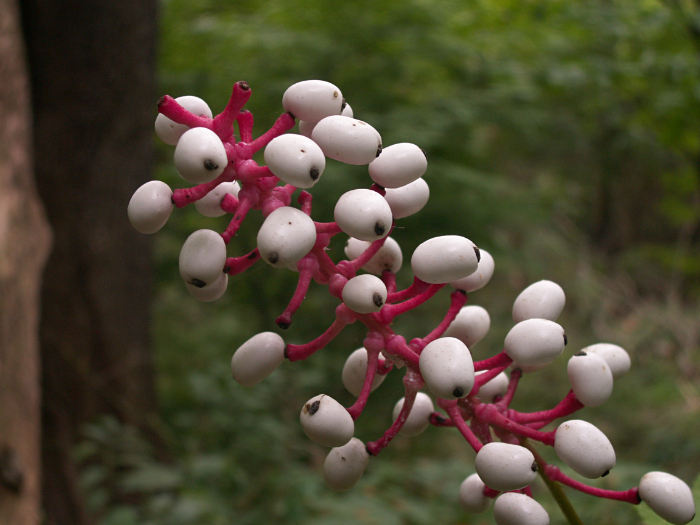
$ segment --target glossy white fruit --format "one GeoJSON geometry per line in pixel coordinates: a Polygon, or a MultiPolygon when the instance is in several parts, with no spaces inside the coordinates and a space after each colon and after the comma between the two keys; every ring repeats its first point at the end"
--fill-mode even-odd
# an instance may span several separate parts
{"type": "Polygon", "coordinates": [[[454,337],[462,341],[467,347],[471,349],[487,334],[490,327],[490,317],[487,311],[483,307],[475,305],[470,305],[462,308],[454,320],[447,329],[444,334],[445,337],[454,337]]]}
{"type": "MultiPolygon", "coordinates": [[[[159,138],[165,143],[171,145],[176,145],[181,136],[190,128],[182,124],[178,124],[161,114],[156,117],[155,126],[155,131],[159,138]]],[[[174,99],[178,104],[195,115],[212,118],[212,112],[208,105],[200,98],[193,96],[184,96],[174,99]]]]}
{"type": "MultiPolygon", "coordinates": [[[[397,274],[400,269],[403,261],[402,252],[397,242],[393,238],[388,237],[380,249],[361,269],[376,275],[381,275],[385,269],[397,274]]],[[[350,237],[345,247],[345,253],[349,260],[358,258],[371,244],[370,242],[350,237]]]]}
{"type": "Polygon", "coordinates": [[[423,176],[427,168],[427,158],[424,152],[415,144],[405,143],[399,143],[384,148],[380,156],[374,159],[368,166],[370,176],[375,183],[385,188],[399,188],[411,183],[423,176]]]}
{"type": "Polygon", "coordinates": [[[606,361],[601,357],[593,353],[580,352],[571,357],[567,366],[567,372],[572,389],[577,399],[587,407],[598,407],[607,401],[612,393],[613,387],[613,375],[606,361]]]}
{"type": "Polygon", "coordinates": [[[226,246],[219,233],[206,229],[202,229],[191,234],[185,242],[180,252],[179,265],[180,274],[184,281],[200,288],[204,288],[208,284],[216,282],[221,276],[226,262],[226,246]]]}
{"type": "Polygon", "coordinates": [[[227,155],[223,144],[217,135],[209,129],[198,127],[186,131],[180,138],[174,151],[174,164],[176,169],[184,179],[191,183],[198,184],[210,182],[217,178],[227,166],[228,162],[227,155]]]}
{"type": "Polygon", "coordinates": [[[583,352],[596,354],[603,358],[608,364],[611,370],[614,379],[618,379],[628,372],[631,366],[631,362],[629,354],[621,347],[617,345],[606,343],[598,343],[582,349],[583,352]]]}
{"type": "MultiPolygon", "coordinates": [[[[356,397],[360,395],[366,375],[368,359],[366,348],[361,347],[350,354],[344,365],[342,373],[342,381],[345,387],[350,393],[356,397]]],[[[379,374],[375,374],[372,382],[371,391],[374,391],[385,379],[386,375],[379,374]]]]}
{"type": "Polygon", "coordinates": [[[341,447],[333,448],[329,453],[324,463],[323,472],[324,479],[328,485],[332,489],[340,492],[349,490],[356,484],[363,475],[369,461],[369,456],[364,443],[360,440],[353,437],[349,442],[341,447]]]}
{"type": "Polygon", "coordinates": [[[554,448],[557,455],[562,461],[583,477],[595,479],[605,475],[615,466],[616,460],[615,452],[609,440],[597,427],[583,420],[571,420],[560,424],[556,431],[554,448]]]}
{"type": "Polygon", "coordinates": [[[290,207],[280,207],[271,213],[265,220],[258,233],[257,244],[262,260],[275,267],[286,267],[299,261],[312,249],[316,241],[316,229],[312,219],[300,210],[290,207]]]}
{"type": "Polygon", "coordinates": [[[358,313],[365,314],[379,311],[384,306],[387,296],[387,291],[386,286],[380,278],[370,274],[364,274],[351,278],[345,285],[342,292],[342,301],[352,310],[358,313]]]}
{"type": "Polygon", "coordinates": [[[304,121],[318,121],[330,115],[340,115],[343,99],[340,89],[328,82],[320,80],[306,80],[292,85],[284,92],[282,103],[285,111],[292,113],[298,119],[304,121]]]}
{"type": "Polygon", "coordinates": [[[480,251],[480,258],[477,269],[474,273],[468,276],[450,283],[454,289],[462,290],[468,293],[483,288],[490,280],[493,274],[495,267],[494,258],[486,251],[482,249],[480,251]]]}
{"type": "Polygon", "coordinates": [[[240,346],[233,355],[231,363],[232,378],[243,386],[250,387],[254,386],[270,375],[285,359],[284,354],[285,344],[283,340],[278,334],[271,332],[263,332],[252,337],[240,346]]]}
{"type": "Polygon", "coordinates": [[[398,188],[390,188],[386,189],[385,199],[390,206],[393,215],[395,219],[405,218],[418,212],[425,206],[429,199],[430,194],[428,185],[424,179],[420,178],[409,184],[398,188]]]}
{"type": "Polygon", "coordinates": [[[320,147],[326,156],[351,165],[362,165],[371,163],[381,152],[381,137],[374,127],[364,122],[350,117],[338,115],[324,118],[317,123],[312,132],[311,137],[320,147]]]}
{"type": "Polygon", "coordinates": [[[222,183],[212,190],[203,198],[195,202],[196,209],[203,215],[207,217],[218,217],[224,215],[225,213],[221,208],[221,203],[226,194],[230,194],[236,198],[240,189],[238,183],[234,181],[222,183]]]}
{"type": "Polygon", "coordinates": [[[172,196],[173,192],[167,184],[157,180],[154,180],[146,183],[137,189],[130,200],[127,211],[129,220],[132,226],[139,232],[145,234],[151,234],[160,230],[166,223],[173,209],[172,196]]]}
{"type": "Polygon", "coordinates": [[[432,238],[426,241],[417,247],[412,256],[411,265],[414,275],[422,281],[433,284],[442,284],[457,280],[472,274],[476,271],[478,265],[477,248],[469,239],[460,236],[449,235],[432,238]]]}
{"type": "MultiPolygon", "coordinates": [[[[408,417],[400,432],[401,435],[408,436],[415,436],[426,430],[430,423],[429,419],[434,410],[434,406],[432,401],[428,395],[422,392],[418,392],[408,417]]],[[[393,420],[397,419],[403,406],[405,398],[401,398],[396,404],[393,411],[393,420]]]]}
{"type": "Polygon", "coordinates": [[[532,498],[524,494],[509,492],[501,495],[497,498],[494,504],[494,518],[497,525],[548,525],[550,522],[548,514],[544,508],[536,501],[532,498]]]}
{"type": "Polygon", "coordinates": [[[534,366],[547,364],[560,355],[564,349],[566,340],[563,328],[553,321],[542,319],[528,319],[517,324],[512,328],[506,337],[504,344],[504,349],[514,362],[523,366],[534,366]]]}
{"type": "Polygon", "coordinates": [[[385,199],[377,192],[367,189],[356,189],[344,193],[339,199],[334,210],[334,218],[341,230],[350,236],[361,240],[372,241],[385,237],[391,229],[392,221],[391,209],[385,199]]]}
{"type": "Polygon", "coordinates": [[[200,288],[187,282],[185,284],[187,289],[192,296],[198,300],[204,302],[211,302],[220,298],[226,291],[228,283],[228,275],[222,272],[220,277],[214,282],[200,288]]]}
{"type": "Polygon", "coordinates": [[[354,117],[354,114],[352,109],[350,105],[346,103],[345,102],[345,106],[343,109],[341,113],[342,116],[350,117],[354,117]]]}
{"type": "MultiPolygon", "coordinates": [[[[487,403],[491,403],[497,395],[502,396],[506,394],[509,382],[508,376],[503,372],[502,372],[480,387],[477,397],[487,403]]],[[[477,376],[485,372],[476,372],[476,376],[477,376]]]]}
{"type": "Polygon", "coordinates": [[[304,136],[310,139],[314,128],[318,121],[299,121],[299,134],[304,136]]]}
{"type": "Polygon", "coordinates": [[[565,295],[563,289],[557,284],[551,281],[543,280],[529,286],[519,294],[514,303],[512,313],[514,322],[518,323],[527,319],[539,318],[554,321],[558,318],[565,305],[565,295]]]}
{"type": "Polygon", "coordinates": [[[443,337],[433,341],[424,347],[419,359],[419,367],[421,375],[429,389],[439,397],[446,399],[462,398],[469,394],[474,384],[474,367],[470,351],[459,339],[448,337],[443,337]]]}
{"type": "Polygon", "coordinates": [[[284,134],[273,139],[266,147],[264,153],[264,161],[273,174],[284,182],[300,188],[310,188],[317,183],[325,168],[326,162],[325,157],[319,146],[311,139],[301,135],[293,134],[284,134]]]}
{"type": "Polygon", "coordinates": [[[354,433],[354,421],[345,408],[333,398],[322,393],[309,400],[302,409],[300,416],[301,425],[307,437],[318,444],[330,447],[341,447],[350,441],[354,433]]]}
{"type": "Polygon", "coordinates": [[[480,514],[487,510],[491,503],[492,498],[486,497],[483,492],[485,485],[476,473],[466,478],[461,484],[459,490],[459,503],[465,511],[471,514],[480,514]]]}
{"type": "Polygon", "coordinates": [[[666,521],[676,525],[684,525],[693,520],[696,511],[692,492],[688,485],[680,479],[670,474],[656,471],[647,473],[643,476],[639,484],[639,497],[657,514],[666,521]]]}
{"type": "Polygon", "coordinates": [[[478,475],[487,486],[495,490],[504,491],[510,491],[520,489],[531,484],[536,478],[537,468],[533,454],[522,446],[499,442],[492,442],[483,446],[476,456],[475,465],[478,475]]]}

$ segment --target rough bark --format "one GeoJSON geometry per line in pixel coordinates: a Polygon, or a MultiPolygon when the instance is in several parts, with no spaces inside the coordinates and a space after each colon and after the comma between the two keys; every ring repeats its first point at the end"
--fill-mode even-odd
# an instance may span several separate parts
{"type": "Polygon", "coordinates": [[[37,525],[40,521],[40,372],[38,326],[40,280],[50,243],[50,233],[34,184],[32,166],[29,89],[18,10],[15,0],[0,0],[0,122],[0,522],[4,525],[37,525]]]}
{"type": "Polygon", "coordinates": [[[49,260],[42,290],[42,321],[40,329],[43,371],[43,502],[49,525],[83,525],[91,522],[78,487],[78,472],[70,456],[81,437],[81,427],[101,414],[115,414],[122,422],[140,427],[156,444],[160,440],[153,424],[156,405],[149,340],[149,309],[152,295],[150,239],[133,231],[127,220],[126,207],[133,192],[152,176],[156,24],[156,3],[152,0],[21,0],[33,91],[37,184],[55,234],[55,244],[49,260]]]}

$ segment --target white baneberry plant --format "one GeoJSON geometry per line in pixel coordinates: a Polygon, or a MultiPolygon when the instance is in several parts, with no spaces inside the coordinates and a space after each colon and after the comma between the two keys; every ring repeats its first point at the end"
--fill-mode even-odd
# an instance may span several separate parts
{"type": "MultiPolygon", "coordinates": [[[[174,208],[194,204],[204,216],[233,215],[226,231],[199,230],[190,235],[181,249],[179,267],[186,287],[197,300],[214,301],[225,293],[230,275],[240,274],[259,261],[298,272],[298,285],[289,303],[275,323],[286,330],[313,280],[339,301],[334,320],[324,334],[305,344],[286,344],[279,334],[267,331],[250,338],[232,355],[232,379],[249,388],[268,377],[282,362],[305,360],[324,348],[349,324],[359,322],[368,329],[363,347],[349,353],[341,381],[358,400],[348,408],[322,393],[301,406],[300,423],[308,438],[330,450],[323,469],[324,479],[333,490],[350,490],[362,476],[370,458],[379,454],[397,434],[416,436],[430,425],[456,428],[476,453],[475,470],[459,487],[459,502],[468,513],[484,512],[493,499],[496,524],[549,524],[547,512],[533,499],[530,487],[539,473],[549,485],[558,482],[590,495],[635,504],[643,502],[669,523],[686,524],[694,518],[695,506],[689,486],[669,473],[649,472],[636,487],[621,491],[598,489],[571,478],[556,466],[547,464],[529,442],[533,440],[552,447],[560,460],[578,474],[591,480],[607,475],[616,464],[615,450],[605,434],[585,420],[568,420],[549,431],[545,427],[588,406],[597,407],[610,397],[614,382],[630,368],[629,354],[617,345],[602,343],[585,348],[568,361],[570,392],[553,408],[529,414],[509,408],[523,374],[547,366],[563,353],[568,337],[556,321],[565,304],[565,292],[554,282],[541,281],[526,288],[513,303],[513,327],[505,338],[503,351],[476,363],[469,350],[485,336],[491,323],[487,311],[477,306],[465,306],[467,295],[487,285],[494,271],[494,259],[464,236],[448,235],[427,239],[411,255],[412,285],[397,290],[396,275],[403,265],[402,250],[391,234],[397,220],[419,212],[429,199],[429,188],[423,178],[428,166],[426,154],[418,145],[403,143],[383,147],[380,133],[368,123],[356,119],[337,86],[317,79],[296,83],[283,94],[284,112],[266,133],[253,139],[253,116],[244,107],[252,92],[247,82],[237,82],[226,108],[215,118],[206,103],[197,97],[161,98],[155,131],[164,142],[175,146],[174,165],[183,178],[196,186],[173,191],[161,181],[152,181],[137,189],[127,208],[133,228],[148,235],[161,229],[174,208]],[[312,196],[306,190],[318,183],[326,167],[326,157],[353,165],[367,165],[372,187],[351,190],[339,197],[331,223],[312,220],[312,196]],[[361,415],[371,393],[392,370],[403,370],[404,397],[395,404],[393,422],[379,439],[364,444],[354,436],[355,422],[361,415]],[[408,342],[392,329],[393,320],[424,303],[447,285],[454,290],[444,319],[429,334],[408,342]],[[260,210],[264,218],[255,247],[243,256],[228,257],[227,248],[251,210],[260,210]],[[347,234],[346,260],[334,261],[325,253],[332,236],[347,234]],[[264,167],[253,161],[253,154],[264,149],[264,167]],[[302,189],[297,198],[298,207],[291,205],[296,189],[302,189]],[[422,390],[432,393],[441,412],[435,411],[433,399],[422,390]],[[298,121],[300,134],[288,133],[298,121]],[[239,142],[234,138],[234,124],[238,128],[239,142]]],[[[570,523],[578,520],[553,491],[570,523]]]]}

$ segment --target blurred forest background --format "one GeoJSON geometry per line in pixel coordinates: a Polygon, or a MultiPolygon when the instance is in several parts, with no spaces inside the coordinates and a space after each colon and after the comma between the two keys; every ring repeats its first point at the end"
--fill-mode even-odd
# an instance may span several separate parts
{"type": "MultiPolygon", "coordinates": [[[[497,353],[511,324],[511,304],[523,287],[546,278],[563,286],[568,302],[559,320],[570,339],[565,355],[543,370],[524,377],[513,407],[525,410],[549,409],[567,393],[566,361],[584,346],[603,341],[623,345],[633,358],[632,372],[617,382],[609,403],[580,414],[603,430],[616,448],[619,463],[609,476],[595,483],[604,488],[627,489],[649,470],[666,470],[692,484],[700,469],[700,5],[690,0],[537,0],[400,0],[325,2],[314,0],[165,0],[160,4],[156,92],[148,102],[154,120],[158,95],[197,95],[217,113],[224,108],[234,81],[246,80],[254,92],[247,106],[255,115],[257,134],[267,129],[282,112],[281,96],[296,81],[319,78],[338,85],[357,117],[375,126],[386,145],[413,141],[428,152],[431,200],[421,213],[399,221],[394,234],[406,258],[425,239],[444,234],[464,235],[494,256],[497,269],[489,286],[470,295],[469,303],[484,306],[492,317],[491,331],[472,351],[477,360],[497,353]]],[[[336,494],[326,487],[320,474],[326,451],[305,438],[298,423],[299,409],[308,398],[323,392],[348,405],[352,400],[339,379],[345,357],[362,344],[362,327],[351,325],[328,347],[307,362],[284,365],[253,390],[236,385],[230,377],[230,356],[243,341],[263,330],[279,331],[273,321],[293,294],[295,274],[260,264],[231,280],[225,297],[211,304],[199,303],[188,294],[178,274],[178,251],[189,233],[202,227],[223,230],[227,219],[205,219],[189,208],[175,211],[166,227],[154,237],[155,298],[150,314],[154,383],[159,410],[135,425],[123,406],[106,402],[81,424],[71,457],[85,522],[103,525],[257,524],[272,521],[291,525],[380,524],[493,524],[491,513],[469,517],[457,505],[458,484],[473,471],[473,454],[454,430],[431,428],[414,439],[399,438],[370,464],[363,480],[349,493],[336,494]]],[[[347,190],[371,185],[365,169],[329,161],[321,182],[313,188],[315,220],[329,221],[337,198],[347,190]]],[[[297,344],[314,338],[329,326],[336,302],[314,284],[284,339],[297,344]]],[[[360,440],[375,440],[389,424],[394,403],[402,396],[401,373],[393,372],[372,397],[356,428],[360,440]]],[[[642,509],[567,492],[585,523],[616,524],[658,523],[642,509]]],[[[423,335],[439,322],[450,301],[445,289],[433,301],[399,320],[394,328],[408,339],[423,335]]],[[[172,165],[172,147],[157,143],[154,173],[138,175],[185,187],[172,165]]],[[[252,250],[261,217],[253,213],[228,249],[231,256],[252,250]]],[[[564,520],[540,481],[534,490],[556,525],[564,520]]],[[[109,220],[124,223],[133,183],[115,205],[124,215],[109,220]]],[[[144,243],[135,231],[119,238],[124,245],[144,243]]],[[[330,256],[339,260],[345,239],[334,239],[330,256]]],[[[409,272],[398,280],[407,286],[409,272]]]]}

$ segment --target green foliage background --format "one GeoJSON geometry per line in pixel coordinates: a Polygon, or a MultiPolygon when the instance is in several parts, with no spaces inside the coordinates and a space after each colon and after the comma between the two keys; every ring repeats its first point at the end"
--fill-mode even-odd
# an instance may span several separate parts
{"type": "MultiPolygon", "coordinates": [[[[581,417],[598,425],[610,438],[618,454],[618,467],[598,485],[621,490],[635,485],[648,470],[667,470],[691,483],[700,469],[699,413],[700,265],[700,9],[685,0],[514,1],[400,0],[325,2],[317,0],[165,0],[162,5],[160,77],[163,94],[201,96],[218,113],[225,105],[233,82],[246,79],[254,90],[249,105],[260,134],[282,113],[281,94],[294,82],[318,77],[338,85],[356,114],[381,132],[384,145],[412,141],[428,151],[431,200],[421,214],[399,221],[395,235],[407,259],[419,243],[438,234],[466,235],[494,256],[497,270],[491,283],[469,299],[489,309],[493,321],[489,336],[472,350],[477,359],[497,353],[509,328],[511,303],[525,286],[544,278],[558,282],[567,292],[567,306],[560,320],[570,338],[567,353],[547,369],[525,377],[513,407],[525,410],[549,409],[569,390],[565,367],[568,356],[589,344],[605,340],[625,346],[633,358],[633,370],[616,384],[612,399],[604,407],[583,410],[581,417]]],[[[144,442],[116,453],[111,445],[132,432],[111,421],[99,421],[89,430],[79,458],[112,457],[98,472],[85,471],[85,489],[106,524],[256,524],[272,520],[287,524],[330,525],[343,523],[422,524],[493,523],[490,513],[477,517],[465,515],[455,501],[460,481],[473,471],[473,454],[453,430],[432,428],[414,440],[399,439],[371,463],[363,480],[350,493],[336,494],[325,487],[320,472],[326,450],[309,442],[300,431],[297,413],[305,400],[323,391],[346,404],[353,402],[339,380],[344,359],[364,338],[360,327],[352,325],[329,347],[305,363],[286,364],[255,389],[244,389],[230,379],[229,360],[237,346],[259,331],[278,330],[274,322],[294,290],[295,274],[260,265],[230,280],[228,294],[213,304],[199,304],[185,292],[176,268],[179,249],[188,234],[201,227],[223,230],[227,221],[204,219],[190,209],[177,211],[157,238],[159,298],[153,312],[163,429],[176,457],[175,465],[157,465],[144,442]],[[105,489],[144,494],[127,506],[110,505],[105,489]]],[[[313,190],[315,220],[330,220],[336,199],[346,190],[372,184],[365,169],[329,161],[321,181],[313,190]]],[[[284,339],[297,343],[312,339],[330,324],[335,303],[320,286],[313,286],[284,339]]],[[[394,372],[374,395],[358,424],[357,437],[369,441],[381,435],[402,389],[400,374],[394,372]]],[[[633,524],[641,519],[632,506],[571,494],[584,523],[633,524]]],[[[395,329],[408,339],[425,334],[440,320],[450,300],[445,290],[434,301],[396,323],[395,329]]],[[[260,218],[253,215],[229,248],[230,256],[252,249],[260,218]]],[[[175,187],[184,187],[171,165],[172,149],[162,145],[159,177],[175,187]]],[[[564,520],[541,484],[534,488],[555,524],[564,520]]],[[[329,254],[339,260],[344,239],[336,239],[329,254]]],[[[412,276],[398,274],[405,286],[412,276]]]]}

